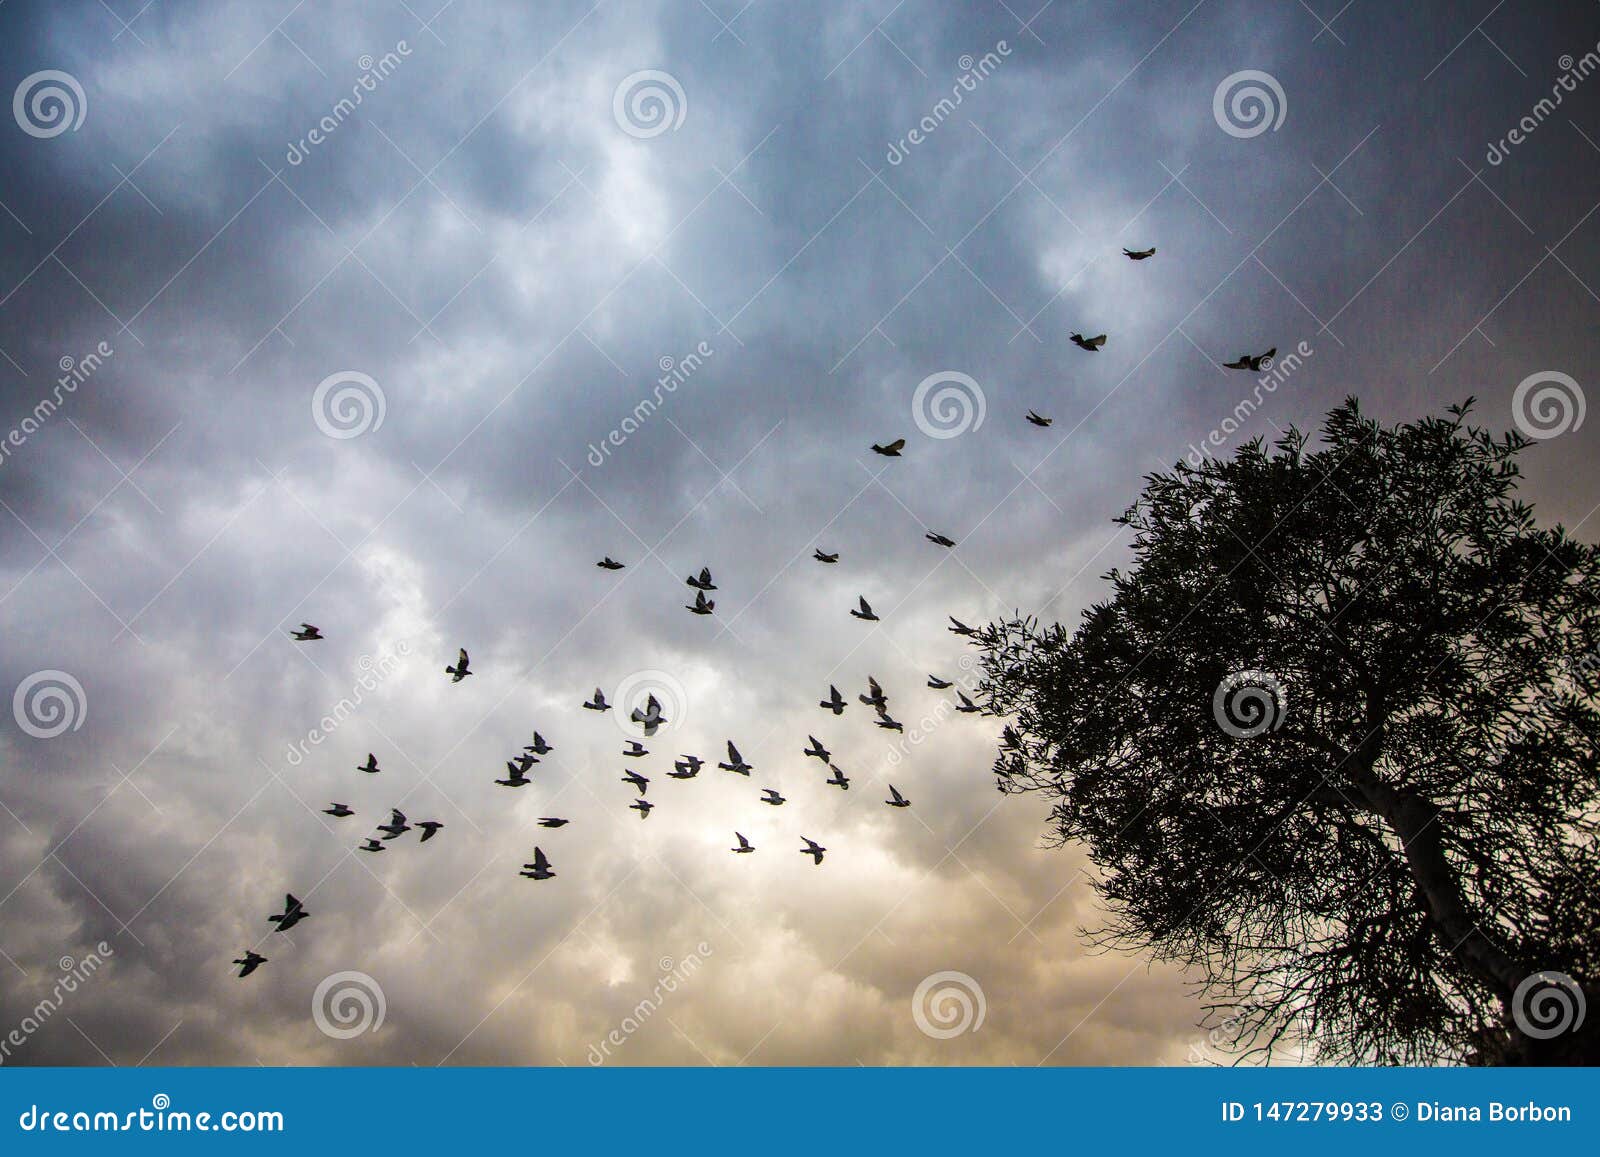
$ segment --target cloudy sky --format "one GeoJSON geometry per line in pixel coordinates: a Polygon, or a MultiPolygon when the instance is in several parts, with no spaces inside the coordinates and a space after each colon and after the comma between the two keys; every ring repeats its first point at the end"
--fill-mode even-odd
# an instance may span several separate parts
{"type": "Polygon", "coordinates": [[[1015,610],[1073,621],[1127,548],[1113,522],[1151,470],[1316,419],[1349,392],[1392,421],[1477,395],[1486,424],[1544,426],[1526,465],[1540,511],[1593,538],[1598,420],[1577,424],[1600,346],[1600,78],[1576,76],[1600,37],[1596,5],[1227,0],[764,3],[227,2],[10,0],[0,11],[0,266],[0,688],[14,709],[0,714],[0,1036],[20,1025],[6,1063],[1184,1064],[1207,1054],[1200,999],[1173,968],[1085,948],[1098,911],[1081,854],[1042,848],[1043,806],[998,795],[989,773],[998,720],[950,713],[926,677],[972,678],[945,615],[977,623],[1015,610]],[[644,760],[622,760],[619,723],[580,707],[594,688],[656,690],[670,717],[644,760]],[[1258,383],[1217,363],[1274,346],[1302,360],[1236,427],[1230,416],[1258,383]],[[852,698],[876,675],[906,738],[816,707],[831,682],[852,698]],[[374,857],[353,849],[392,806],[446,827],[424,847],[410,834],[374,857]],[[718,757],[731,737],[756,772],[666,781],[671,754],[718,757]],[[491,782],[536,728],[555,746],[520,792],[491,782]],[[708,564],[717,578],[715,616],[689,616],[684,577],[708,564]],[[100,965],[42,1024],[27,1021],[64,972],[100,965]],[[854,780],[840,793],[801,751],[811,732],[854,780]],[[651,775],[649,820],[630,810],[625,763],[651,775]],[[287,935],[271,930],[286,891],[314,914],[287,935]],[[1517,385],[1538,374],[1566,405],[1538,412],[1517,385]],[[538,844],[559,874],[539,884],[516,875],[538,844]],[[270,960],[245,981],[228,962],[252,946],[270,960]],[[441,668],[469,648],[475,675],[451,686],[441,668]],[[1111,335],[1097,355],[1068,343],[1075,330],[1111,335]],[[803,835],[830,849],[820,868],[797,854],[803,835]],[[891,780],[914,807],[881,806],[891,780]],[[288,641],[306,619],[327,641],[288,641]],[[903,436],[898,461],[867,448],[903,436]],[[849,617],[863,595],[882,621],[849,617]],[[759,851],[729,855],[736,829],[759,851]]]}

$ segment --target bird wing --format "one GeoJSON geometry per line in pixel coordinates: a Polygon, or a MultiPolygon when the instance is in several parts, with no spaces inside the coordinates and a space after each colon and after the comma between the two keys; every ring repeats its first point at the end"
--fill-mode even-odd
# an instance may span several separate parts
{"type": "Polygon", "coordinates": [[[887,445],[886,449],[898,451],[904,448],[906,441],[904,438],[899,438],[887,445]]]}

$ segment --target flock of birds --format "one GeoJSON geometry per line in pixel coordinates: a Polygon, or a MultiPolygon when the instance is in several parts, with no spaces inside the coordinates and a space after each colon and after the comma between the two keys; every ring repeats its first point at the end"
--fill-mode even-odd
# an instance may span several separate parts
{"type": "MultiPolygon", "coordinates": [[[[356,850],[375,854],[408,831],[417,830],[424,844],[445,826],[434,819],[412,824],[398,808],[392,808],[389,822],[375,827],[382,837],[369,836],[356,850]]],[[[533,782],[527,774],[553,747],[535,730],[532,743],[506,763],[507,775],[493,782],[507,788],[522,788],[533,782]]],[[[685,609],[696,615],[714,615],[716,603],[706,595],[718,589],[708,566],[684,580],[696,593],[685,609]]],[[[875,712],[877,727],[903,733],[904,725],[888,713],[888,698],[877,680],[869,675],[867,691],[857,698],[875,712]]],[[[650,693],[643,705],[632,708],[629,718],[648,739],[669,721],[655,695],[650,693]]],[[[823,784],[849,790],[850,780],[832,761],[832,753],[813,735],[802,754],[820,760],[831,774],[823,784]]],[[[630,768],[620,779],[638,792],[628,807],[646,820],[656,805],[646,799],[650,778],[630,768]]],[[[284,911],[267,919],[284,933],[311,914],[293,894],[286,895],[284,911]]],[[[532,860],[522,865],[519,875],[538,882],[557,876],[546,853],[536,845],[532,860]]],[[[666,777],[681,780],[696,778],[706,761],[695,754],[678,756],[666,777]]],[[[1223,367],[1259,373],[1269,367],[1276,352],[1275,347],[1259,355],[1243,354],[1223,367]]],[[[730,739],[726,744],[727,760],[716,764],[719,769],[748,778],[754,769],[730,739]]],[[[460,647],[456,662],[443,668],[456,685],[473,674],[467,649],[460,647]]],[[[818,706],[836,716],[843,714],[848,702],[836,686],[830,684],[828,696],[818,706]]],[[[251,948],[232,963],[240,965],[240,978],[252,973],[268,960],[251,948]]],[[[1085,352],[1098,352],[1108,340],[1104,333],[1089,337],[1073,332],[1069,339],[1085,352]]],[[[296,642],[320,641],[326,638],[317,626],[304,622],[289,635],[296,642]]],[[[821,865],[827,848],[803,834],[800,854],[811,856],[814,865],[821,865]]],[[[614,709],[598,686],[582,707],[600,714],[614,709]]],[[[884,457],[900,457],[907,443],[904,437],[869,448],[884,457]]],[[[861,596],[849,615],[867,622],[881,621],[866,598],[861,596]]],[[[911,802],[894,784],[886,784],[891,797],[883,803],[898,810],[910,807],[911,802]]],[[[627,740],[621,756],[640,759],[650,753],[639,740],[627,740]]],[[[745,835],[735,830],[734,854],[750,854],[758,850],[745,835]]],[[[957,689],[957,713],[980,713],[983,709],[957,689]]],[[[955,548],[956,540],[929,529],[924,538],[941,548],[955,548]]],[[[952,617],[948,630],[960,636],[975,638],[978,630],[952,617]]],[[[788,800],[774,788],[763,788],[760,802],[776,807],[788,800]]],[[[335,802],[323,813],[341,820],[356,814],[347,804],[335,802]]],[[[820,564],[837,564],[841,555],[816,547],[811,557],[820,564]]],[[[1009,725],[1001,734],[1004,747],[1019,749],[1022,737],[1009,725]]],[[[1048,428],[1054,420],[1030,409],[1024,417],[1034,426],[1048,428]]],[[[537,820],[541,827],[557,830],[571,822],[566,818],[549,816],[537,820]]],[[[1129,260],[1142,261],[1154,256],[1155,248],[1122,251],[1129,260]]],[[[373,775],[381,770],[373,752],[356,770],[373,775]]],[[[950,690],[953,682],[930,674],[926,686],[936,690],[950,690]]],[[[606,555],[596,565],[603,570],[623,570],[626,564],[606,555]]]]}

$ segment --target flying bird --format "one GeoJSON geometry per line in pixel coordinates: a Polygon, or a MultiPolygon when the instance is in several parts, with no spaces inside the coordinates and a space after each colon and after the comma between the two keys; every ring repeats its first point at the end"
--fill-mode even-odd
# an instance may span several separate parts
{"type": "Polygon", "coordinates": [[[598,711],[604,711],[609,710],[611,706],[607,701],[601,689],[597,687],[594,692],[593,697],[590,701],[586,701],[582,706],[587,709],[598,711]]]}
{"type": "Polygon", "coordinates": [[[755,849],[745,836],[737,832],[735,834],[739,842],[739,846],[731,849],[730,850],[736,853],[744,854],[753,852],[755,849]]]}
{"type": "Polygon", "coordinates": [[[824,781],[827,785],[837,786],[843,790],[848,790],[849,786],[849,781],[844,772],[840,769],[830,763],[829,768],[833,774],[830,778],[824,781]]]}
{"type": "Polygon", "coordinates": [[[308,623],[302,623],[299,629],[290,632],[292,638],[296,641],[316,641],[324,639],[318,627],[308,623]]]}
{"type": "Polygon", "coordinates": [[[887,712],[882,708],[878,708],[877,713],[878,717],[876,721],[877,726],[903,733],[903,724],[889,716],[887,712]]]}
{"type": "Polygon", "coordinates": [[[972,701],[964,692],[958,691],[957,694],[960,704],[956,709],[959,713],[976,713],[981,711],[981,708],[972,701]]]}
{"type": "Polygon", "coordinates": [[[518,772],[526,772],[535,764],[540,762],[537,758],[527,752],[517,755],[514,760],[509,762],[508,766],[514,763],[515,767],[518,772]]]}
{"type": "Polygon", "coordinates": [[[727,745],[728,762],[719,762],[718,768],[747,776],[754,767],[744,761],[734,743],[730,740],[727,745]]]}
{"type": "Polygon", "coordinates": [[[366,762],[361,765],[357,765],[357,770],[373,774],[378,773],[380,769],[376,759],[375,754],[369,752],[366,762]]]}
{"type": "Polygon", "coordinates": [[[870,605],[864,597],[858,595],[859,609],[850,611],[851,615],[865,621],[879,621],[879,617],[874,613],[870,605]]]}
{"type": "Polygon", "coordinates": [[[637,788],[641,796],[647,793],[648,778],[630,770],[621,777],[622,781],[629,783],[637,788]]]}
{"type": "Polygon", "coordinates": [[[547,858],[540,848],[536,845],[533,862],[525,865],[520,874],[525,877],[540,881],[553,878],[556,874],[551,868],[547,858]]]}
{"type": "Polygon", "coordinates": [[[362,845],[356,850],[366,852],[380,852],[385,850],[384,845],[376,839],[368,837],[362,845]]]}
{"type": "Polygon", "coordinates": [[[674,762],[675,773],[677,778],[692,778],[697,775],[705,761],[696,755],[684,755],[674,762]]]}
{"type": "Polygon", "coordinates": [[[244,957],[232,960],[232,963],[243,966],[238,974],[240,978],[246,977],[259,968],[261,964],[267,962],[268,958],[253,951],[246,949],[244,957]]]}
{"type": "Polygon", "coordinates": [[[459,648],[458,660],[455,666],[446,666],[445,671],[453,676],[452,683],[458,683],[472,673],[469,669],[469,656],[465,648],[459,648]]]}
{"type": "Polygon", "coordinates": [[[648,749],[644,748],[642,744],[635,740],[627,740],[625,748],[622,753],[624,757],[641,757],[649,754],[648,749]]]}
{"type": "Polygon", "coordinates": [[[892,807],[903,808],[910,806],[910,801],[904,797],[893,784],[888,785],[892,798],[883,802],[892,807]]]}
{"type": "Polygon", "coordinates": [[[1147,259],[1153,256],[1157,250],[1153,247],[1148,249],[1137,251],[1123,248],[1122,252],[1129,260],[1139,261],[1147,259]]]}
{"type": "Polygon", "coordinates": [[[1042,416],[1030,409],[1027,413],[1026,417],[1029,422],[1041,428],[1050,426],[1054,422],[1052,418],[1042,416]]]}
{"type": "Polygon", "coordinates": [[[689,586],[705,591],[712,591],[718,589],[712,580],[712,576],[708,567],[702,567],[698,576],[690,576],[686,581],[689,586]]]}
{"type": "Polygon", "coordinates": [[[570,821],[564,818],[550,817],[543,817],[538,820],[538,824],[543,827],[555,829],[564,826],[570,821]]]}
{"type": "Polygon", "coordinates": [[[819,706],[832,711],[836,716],[842,714],[846,704],[835,685],[830,685],[830,698],[819,702],[819,706]]]}
{"type": "Polygon", "coordinates": [[[653,736],[660,726],[668,721],[662,713],[661,705],[652,692],[650,693],[644,708],[635,707],[630,714],[630,719],[635,723],[640,724],[647,737],[653,736]]]}
{"type": "Polygon", "coordinates": [[[600,568],[610,570],[619,570],[624,568],[625,564],[616,561],[608,556],[606,556],[595,565],[600,568]]]}
{"type": "Polygon", "coordinates": [[[277,924],[279,932],[285,932],[310,914],[304,907],[301,901],[296,898],[291,894],[286,894],[284,913],[269,916],[267,920],[277,924]]]}
{"type": "Polygon", "coordinates": [[[426,842],[434,836],[444,825],[441,821],[422,821],[415,825],[417,829],[421,830],[422,834],[419,842],[426,842]]]}
{"type": "Polygon", "coordinates": [[[882,710],[887,704],[887,698],[882,689],[874,677],[868,676],[868,693],[858,696],[859,700],[864,704],[882,710]]]}
{"type": "Polygon", "coordinates": [[[1076,346],[1089,352],[1096,352],[1105,344],[1107,335],[1101,334],[1091,338],[1084,338],[1080,333],[1072,333],[1069,338],[1076,346]]]}
{"type": "Polygon", "coordinates": [[[839,558],[839,552],[827,553],[818,548],[814,550],[813,558],[817,561],[830,564],[837,563],[839,558]]]}
{"type": "Polygon", "coordinates": [[[934,689],[945,689],[954,685],[949,681],[936,676],[930,675],[927,682],[927,686],[934,689]]]}
{"type": "Polygon", "coordinates": [[[630,806],[631,810],[635,810],[639,811],[641,815],[641,819],[647,819],[650,810],[655,806],[645,799],[639,798],[634,801],[630,806]]]}
{"type": "Polygon", "coordinates": [[[530,752],[535,755],[541,756],[554,749],[551,745],[547,744],[539,732],[535,730],[533,744],[525,746],[524,750],[530,752]]]}
{"type": "Polygon", "coordinates": [[[940,533],[932,532],[926,532],[925,537],[929,541],[946,548],[952,548],[956,545],[955,541],[940,533]]]}
{"type": "Polygon", "coordinates": [[[714,600],[708,600],[703,590],[698,592],[694,603],[684,605],[686,609],[697,615],[709,615],[714,612],[715,604],[714,600]]]}
{"type": "Polygon", "coordinates": [[[815,865],[820,865],[823,859],[823,854],[828,850],[809,838],[801,836],[807,846],[799,850],[801,854],[807,854],[812,856],[815,865]]]}
{"type": "Polygon", "coordinates": [[[404,814],[397,809],[392,809],[391,821],[387,824],[379,825],[376,830],[386,833],[385,837],[386,841],[397,837],[410,830],[410,826],[404,814]]]}
{"type": "Polygon", "coordinates": [[[974,637],[978,634],[975,629],[965,624],[951,616],[950,619],[952,626],[947,629],[952,633],[970,637],[974,637]]]}
{"type": "Polygon", "coordinates": [[[1259,372],[1270,367],[1266,364],[1276,355],[1276,348],[1272,347],[1264,353],[1259,355],[1242,354],[1235,362],[1222,363],[1224,368],[1244,370],[1252,372],[1259,372]]]}
{"type": "Polygon", "coordinates": [[[768,788],[763,790],[763,795],[761,802],[775,806],[779,806],[786,802],[786,798],[774,789],[768,788]]]}
{"type": "Polygon", "coordinates": [[[499,785],[516,788],[527,786],[531,781],[526,775],[524,770],[511,761],[507,761],[508,777],[504,779],[497,779],[493,782],[499,785]]]}
{"type": "Polygon", "coordinates": [[[347,804],[335,802],[329,808],[323,809],[325,814],[339,818],[344,818],[355,814],[347,804]]]}
{"type": "Polygon", "coordinates": [[[829,762],[831,757],[829,751],[813,736],[808,735],[809,746],[803,751],[803,755],[817,757],[825,763],[829,762]]]}
{"type": "Polygon", "coordinates": [[[884,445],[874,444],[869,448],[880,455],[892,457],[900,456],[905,444],[905,438],[900,438],[884,445]]]}

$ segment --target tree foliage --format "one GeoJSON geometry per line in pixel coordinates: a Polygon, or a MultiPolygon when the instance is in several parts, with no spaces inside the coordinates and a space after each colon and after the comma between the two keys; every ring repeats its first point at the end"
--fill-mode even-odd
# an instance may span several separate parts
{"type": "Polygon", "coordinates": [[[1270,446],[1255,441],[1226,459],[1152,476],[1122,522],[1134,532],[1130,568],[1108,573],[1112,596],[1087,610],[1075,632],[1020,617],[981,632],[986,706],[1013,719],[995,769],[1004,792],[1039,792],[1052,802],[1050,839],[1085,845],[1110,914],[1097,939],[1193,968],[1245,1058],[1296,1039],[1325,1060],[1420,1063],[1450,1060],[1508,1063],[1595,1060],[1597,1006],[1583,1029],[1543,1041],[1520,1030],[1516,1000],[1549,1019],[1549,985],[1522,985],[1530,973],[1561,971],[1580,987],[1552,999],[1593,999],[1600,974],[1600,788],[1596,759],[1600,733],[1600,554],[1559,527],[1541,527],[1516,493],[1525,439],[1469,426],[1470,405],[1391,428],[1366,419],[1353,399],[1329,415],[1320,445],[1295,429],[1270,446]]]}

